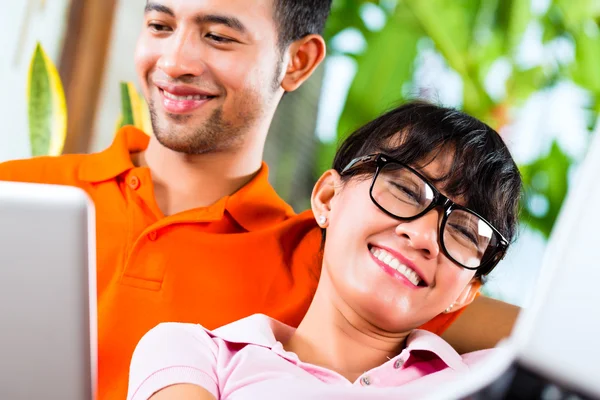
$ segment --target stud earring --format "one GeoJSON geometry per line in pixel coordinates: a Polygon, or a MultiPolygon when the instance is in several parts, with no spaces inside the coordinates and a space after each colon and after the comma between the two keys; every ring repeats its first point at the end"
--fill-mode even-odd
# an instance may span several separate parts
{"type": "Polygon", "coordinates": [[[454,303],[450,305],[444,312],[445,314],[446,312],[446,314],[451,312],[452,308],[454,307],[454,303]]]}
{"type": "Polygon", "coordinates": [[[324,225],[327,221],[327,217],[322,215],[320,217],[319,215],[318,221],[319,225],[324,225]]]}

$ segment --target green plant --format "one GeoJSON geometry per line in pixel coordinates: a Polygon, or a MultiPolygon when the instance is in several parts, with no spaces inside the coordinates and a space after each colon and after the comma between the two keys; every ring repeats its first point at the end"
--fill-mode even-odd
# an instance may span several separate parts
{"type": "Polygon", "coordinates": [[[148,107],[144,98],[140,96],[132,82],[121,82],[121,97],[122,113],[117,125],[118,128],[128,125],[132,125],[143,131],[148,135],[152,134],[152,127],[148,107]]]}
{"type": "Polygon", "coordinates": [[[29,132],[32,156],[40,156],[45,155],[56,156],[62,153],[66,136],[67,124],[67,110],[63,87],[57,69],[38,42],[31,60],[27,84],[29,132]]]}
{"type": "MultiPolygon", "coordinates": [[[[28,116],[31,151],[32,156],[59,156],[63,150],[67,132],[67,109],[63,86],[56,67],[44,50],[42,46],[38,43],[32,56],[29,69],[27,90],[28,96],[28,116]]],[[[140,97],[133,84],[129,82],[122,82],[121,87],[121,94],[122,114],[119,118],[117,128],[127,125],[133,125],[148,134],[152,132],[148,108],[144,99],[140,97]]]]}

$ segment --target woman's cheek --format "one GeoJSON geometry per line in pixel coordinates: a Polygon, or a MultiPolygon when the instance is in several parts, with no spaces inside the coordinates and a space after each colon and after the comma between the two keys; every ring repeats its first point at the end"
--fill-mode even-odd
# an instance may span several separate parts
{"type": "Polygon", "coordinates": [[[457,295],[464,289],[474,276],[475,272],[466,269],[453,264],[451,265],[445,265],[441,274],[440,273],[441,282],[437,281],[439,286],[440,282],[445,290],[454,294],[457,295]]]}

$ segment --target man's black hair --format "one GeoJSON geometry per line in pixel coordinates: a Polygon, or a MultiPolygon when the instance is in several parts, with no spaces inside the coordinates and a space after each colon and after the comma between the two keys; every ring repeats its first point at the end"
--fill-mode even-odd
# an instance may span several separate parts
{"type": "Polygon", "coordinates": [[[322,34],[323,30],[331,9],[332,0],[274,0],[274,18],[279,34],[279,45],[280,49],[285,49],[289,44],[310,34],[322,34]]]}

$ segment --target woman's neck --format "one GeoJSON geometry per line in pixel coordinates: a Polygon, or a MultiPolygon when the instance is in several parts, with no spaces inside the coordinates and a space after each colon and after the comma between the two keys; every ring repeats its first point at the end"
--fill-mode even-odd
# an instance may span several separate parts
{"type": "Polygon", "coordinates": [[[404,347],[409,332],[397,334],[383,331],[362,318],[340,299],[332,290],[332,286],[324,270],[313,301],[306,315],[288,342],[284,344],[285,349],[294,353],[304,362],[330,369],[340,374],[352,382],[369,370],[377,367],[399,354],[404,347]]]}

